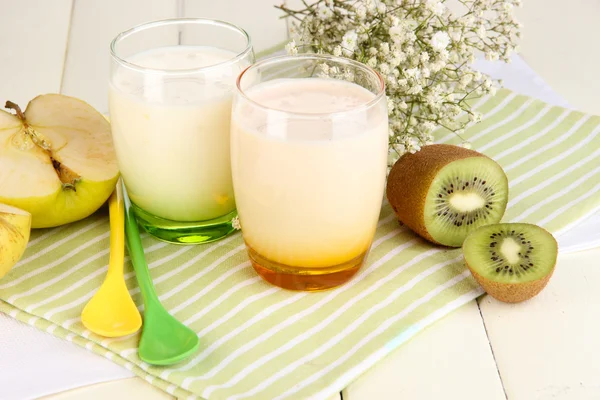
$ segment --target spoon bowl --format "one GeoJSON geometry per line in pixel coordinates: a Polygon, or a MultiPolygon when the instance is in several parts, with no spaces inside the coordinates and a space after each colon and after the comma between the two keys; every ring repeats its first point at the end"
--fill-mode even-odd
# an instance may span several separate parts
{"type": "Polygon", "coordinates": [[[150,312],[145,312],[145,326],[150,328],[144,329],[139,345],[139,355],[142,360],[150,364],[157,365],[168,365],[177,363],[186,358],[198,349],[199,341],[196,333],[181,323],[165,310],[161,307],[153,307],[150,312]]]}
{"type": "Polygon", "coordinates": [[[117,337],[129,335],[139,330],[142,324],[141,316],[126,287],[123,274],[124,254],[124,206],[121,188],[117,185],[109,200],[110,240],[110,254],[108,272],[101,286],[84,308],[81,315],[82,322],[85,327],[96,334],[107,337],[117,337]]]}
{"type": "Polygon", "coordinates": [[[139,330],[141,326],[142,322],[140,314],[130,296],[124,281],[115,275],[108,275],[100,288],[84,309],[81,316],[82,322],[87,329],[99,335],[107,337],[119,337],[129,335],[139,330]]]}
{"type": "Polygon", "coordinates": [[[122,188],[125,206],[125,220],[126,242],[130,257],[135,270],[138,283],[144,303],[144,321],[141,338],[138,348],[138,355],[141,360],[154,365],[170,365],[180,362],[195,352],[199,346],[199,340],[197,334],[172,316],[162,305],[156,293],[147,265],[136,219],[131,208],[131,204],[125,188],[122,188]]]}

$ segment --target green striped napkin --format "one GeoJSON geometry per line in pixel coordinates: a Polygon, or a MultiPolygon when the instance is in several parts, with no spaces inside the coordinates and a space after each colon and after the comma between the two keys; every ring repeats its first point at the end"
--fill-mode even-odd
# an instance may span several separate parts
{"type": "MultiPolygon", "coordinates": [[[[109,225],[105,208],[83,221],[57,228],[33,231],[25,256],[0,283],[0,310],[40,329],[75,343],[126,367],[153,384],[178,397],[217,399],[272,399],[325,398],[339,391],[387,354],[430,324],[483,293],[463,264],[460,249],[447,250],[430,245],[397,223],[388,204],[382,207],[379,225],[367,264],[351,282],[335,290],[319,293],[289,292],[269,285],[256,276],[248,261],[239,232],[215,244],[185,247],[166,244],[144,234],[143,240],[152,274],[161,299],[170,311],[198,333],[202,344],[196,356],[173,368],[153,367],[138,359],[136,346],[140,336],[110,339],[97,336],[84,329],[80,321],[80,312],[103,280],[109,257],[109,225]]],[[[494,158],[505,168],[510,180],[510,200],[504,220],[538,223],[554,233],[563,231],[600,208],[600,118],[557,107],[502,89],[495,97],[476,100],[477,109],[484,113],[484,120],[463,135],[475,148],[494,158]]],[[[142,304],[131,265],[126,261],[127,284],[137,304],[142,304]]],[[[454,135],[440,130],[437,142],[458,143],[454,135]]]]}

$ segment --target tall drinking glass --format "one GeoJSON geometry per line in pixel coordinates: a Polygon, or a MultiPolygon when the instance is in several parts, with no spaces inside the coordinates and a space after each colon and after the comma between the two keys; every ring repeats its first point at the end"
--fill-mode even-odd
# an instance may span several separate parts
{"type": "Polygon", "coordinates": [[[231,148],[233,183],[242,232],[252,264],[257,273],[268,282],[287,289],[312,291],[335,287],[349,280],[360,269],[366,258],[374,236],[382,203],[387,168],[388,122],[384,84],[380,76],[366,65],[347,59],[315,54],[270,58],[256,63],[244,71],[238,79],[233,105],[231,131],[231,148]]]}
{"type": "Polygon", "coordinates": [[[233,232],[232,220],[237,216],[232,184],[230,161],[230,125],[232,97],[236,79],[241,71],[255,61],[249,35],[240,28],[226,22],[204,19],[174,19],[147,23],[120,33],[111,44],[111,64],[109,94],[109,108],[114,144],[121,174],[138,220],[145,230],[159,239],[174,243],[199,243],[217,240],[233,232]]]}

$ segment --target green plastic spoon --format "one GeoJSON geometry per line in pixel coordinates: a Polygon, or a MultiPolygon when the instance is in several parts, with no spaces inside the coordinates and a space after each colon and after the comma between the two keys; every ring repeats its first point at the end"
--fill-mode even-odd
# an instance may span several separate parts
{"type": "Polygon", "coordinates": [[[154,365],[169,365],[177,363],[194,353],[199,348],[199,339],[195,332],[174,318],[162,305],[156,293],[147,265],[136,219],[131,207],[131,203],[123,183],[123,194],[125,206],[125,227],[127,247],[136,275],[144,305],[144,319],[141,338],[138,349],[138,354],[141,360],[154,365]]]}

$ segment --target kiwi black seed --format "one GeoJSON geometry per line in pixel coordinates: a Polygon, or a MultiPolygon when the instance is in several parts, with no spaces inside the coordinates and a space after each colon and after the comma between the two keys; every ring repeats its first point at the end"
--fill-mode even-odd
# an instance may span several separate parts
{"type": "Polygon", "coordinates": [[[479,152],[452,145],[435,144],[426,146],[416,153],[403,155],[394,165],[388,178],[387,187],[387,197],[399,220],[418,234],[431,242],[453,247],[459,247],[470,232],[481,226],[499,222],[504,214],[508,198],[508,181],[506,175],[498,163],[479,152]]]}
{"type": "Polygon", "coordinates": [[[506,302],[518,302],[526,300],[536,295],[545,287],[553,272],[555,267],[558,249],[556,241],[552,235],[541,227],[532,224],[518,223],[507,223],[503,224],[492,224],[481,227],[469,234],[463,245],[463,253],[468,267],[479,284],[493,297],[506,302]],[[494,247],[489,247],[493,243],[497,243],[494,247]]]}

